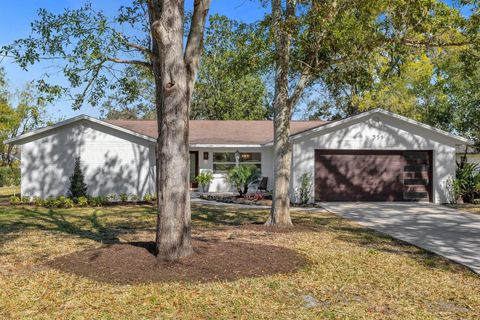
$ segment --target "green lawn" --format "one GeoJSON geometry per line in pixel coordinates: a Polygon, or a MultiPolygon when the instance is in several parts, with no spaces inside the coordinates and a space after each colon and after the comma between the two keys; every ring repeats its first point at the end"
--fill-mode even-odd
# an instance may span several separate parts
{"type": "Polygon", "coordinates": [[[10,201],[10,197],[14,195],[20,196],[20,188],[15,186],[11,187],[0,187],[0,204],[4,204],[9,202],[10,201]]]}
{"type": "Polygon", "coordinates": [[[480,315],[480,278],[465,268],[417,248],[397,241],[327,213],[294,212],[293,223],[309,227],[287,233],[269,232],[238,228],[239,224],[265,220],[268,212],[246,209],[240,210],[193,205],[194,237],[216,237],[228,241],[238,241],[281,246],[294,250],[308,258],[309,264],[297,273],[242,279],[230,282],[184,283],[179,282],[124,285],[105,283],[44,267],[46,261],[75,251],[99,247],[111,241],[152,241],[154,236],[155,216],[154,208],[147,206],[120,206],[104,208],[45,209],[41,208],[0,206],[0,319],[160,319],[167,318],[190,319],[392,319],[478,319],[480,315]],[[315,297],[319,303],[316,307],[306,308],[302,299],[306,294],[315,297]]]}
{"type": "Polygon", "coordinates": [[[464,211],[471,213],[480,214],[480,205],[476,204],[460,204],[456,205],[448,205],[451,207],[464,211]]]}

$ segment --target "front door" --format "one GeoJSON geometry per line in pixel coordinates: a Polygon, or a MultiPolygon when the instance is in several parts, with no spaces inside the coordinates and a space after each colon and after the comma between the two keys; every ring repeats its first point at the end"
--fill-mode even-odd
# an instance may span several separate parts
{"type": "Polygon", "coordinates": [[[190,188],[198,188],[198,184],[195,180],[195,179],[198,175],[199,171],[199,162],[198,155],[199,155],[198,151],[190,151],[190,188]]]}

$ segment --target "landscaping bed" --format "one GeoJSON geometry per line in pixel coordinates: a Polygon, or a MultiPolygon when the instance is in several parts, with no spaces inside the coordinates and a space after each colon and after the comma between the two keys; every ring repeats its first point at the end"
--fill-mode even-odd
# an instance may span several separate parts
{"type": "Polygon", "coordinates": [[[250,194],[245,197],[240,197],[235,195],[229,194],[215,194],[209,193],[211,194],[205,193],[207,194],[200,194],[199,198],[204,200],[220,202],[225,203],[242,204],[247,205],[252,205],[271,206],[272,202],[271,197],[267,198],[260,194],[256,195],[254,194],[250,194]]]}
{"type": "Polygon", "coordinates": [[[155,242],[135,242],[114,244],[99,248],[76,252],[48,262],[48,266],[61,271],[87,277],[99,281],[124,284],[182,281],[194,281],[235,280],[247,277],[267,276],[282,273],[294,272],[307,265],[307,260],[301,255],[292,250],[277,246],[256,244],[240,241],[208,239],[193,239],[194,254],[175,262],[160,261],[154,256],[155,242]]]}
{"type": "MultiPolygon", "coordinates": [[[[213,201],[224,203],[240,204],[244,205],[263,206],[272,206],[272,201],[271,196],[266,196],[259,193],[254,193],[248,194],[244,197],[240,197],[235,195],[229,194],[207,194],[200,194],[199,198],[204,200],[213,201]]],[[[296,203],[291,203],[292,208],[293,207],[307,208],[312,207],[320,207],[313,203],[301,205],[296,203]]]]}

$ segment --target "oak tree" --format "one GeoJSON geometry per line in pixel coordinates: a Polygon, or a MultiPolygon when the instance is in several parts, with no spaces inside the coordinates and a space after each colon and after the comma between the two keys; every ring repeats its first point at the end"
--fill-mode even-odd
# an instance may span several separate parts
{"type": "Polygon", "coordinates": [[[376,57],[382,56],[395,63],[394,56],[402,58],[405,51],[422,52],[425,48],[462,47],[470,45],[463,28],[467,19],[460,14],[460,9],[437,0],[413,1],[380,0],[364,1],[330,0],[324,1],[270,0],[271,13],[264,19],[270,29],[275,75],[275,89],[273,103],[274,125],[274,171],[275,183],[272,210],[267,225],[289,226],[292,224],[289,212],[289,197],[291,162],[291,147],[289,139],[289,123],[295,107],[307,88],[319,83],[325,85],[328,80],[342,79],[341,75],[351,76],[356,80],[356,73],[365,80],[370,73],[371,61],[376,57]]]}
{"type": "Polygon", "coordinates": [[[188,22],[189,30],[184,34],[185,4],[183,0],[133,0],[131,5],[120,7],[117,15],[113,18],[87,4],[78,9],[66,9],[63,13],[54,14],[42,9],[37,20],[32,23],[32,36],[18,40],[2,49],[4,55],[11,56],[23,67],[42,60],[54,61],[69,81],[70,87],[47,83],[48,78],[40,82],[42,90],[51,95],[69,95],[73,101],[73,108],[78,108],[86,102],[97,106],[106,95],[128,79],[118,69],[125,65],[134,65],[151,71],[154,79],[154,93],[158,126],[157,153],[157,177],[158,211],[156,245],[159,259],[174,260],[190,255],[193,251],[191,241],[191,219],[189,185],[188,125],[190,104],[203,47],[204,29],[211,0],[192,0],[193,10],[188,22]]]}

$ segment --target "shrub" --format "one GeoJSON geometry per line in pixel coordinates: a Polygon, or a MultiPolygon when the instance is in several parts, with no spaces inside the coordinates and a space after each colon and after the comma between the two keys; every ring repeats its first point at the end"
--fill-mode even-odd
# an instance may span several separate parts
{"type": "Polygon", "coordinates": [[[97,207],[106,205],[109,202],[107,197],[101,196],[96,196],[92,197],[89,197],[88,200],[88,204],[91,206],[97,207]]]}
{"type": "Polygon", "coordinates": [[[45,201],[41,197],[35,196],[34,196],[32,200],[35,206],[43,206],[45,205],[45,201]]]}
{"type": "Polygon", "coordinates": [[[210,171],[203,171],[195,178],[196,182],[201,186],[203,191],[205,191],[209,184],[210,185],[214,178],[213,173],[210,171]]]}
{"type": "Polygon", "coordinates": [[[59,196],[55,199],[58,201],[59,207],[63,206],[63,204],[67,198],[68,197],[63,196],[59,196]]]}
{"type": "Polygon", "coordinates": [[[309,173],[303,173],[299,180],[299,186],[297,191],[297,195],[299,203],[299,204],[304,205],[306,205],[310,200],[313,186],[312,175],[309,173]]]}
{"type": "Polygon", "coordinates": [[[50,196],[46,198],[44,201],[44,206],[48,208],[50,208],[59,207],[61,202],[59,199],[54,197],[50,196]]]}
{"type": "Polygon", "coordinates": [[[130,194],[129,197],[130,201],[135,201],[133,202],[138,201],[140,200],[140,197],[138,195],[134,194],[130,194]]]}
{"type": "Polygon", "coordinates": [[[70,198],[63,196],[59,196],[57,199],[58,203],[58,207],[67,208],[75,207],[74,206],[74,201],[70,198]]]}
{"type": "Polygon", "coordinates": [[[458,165],[455,178],[453,182],[453,192],[457,199],[461,198],[465,203],[470,203],[476,198],[480,195],[480,175],[479,168],[478,164],[473,163],[469,163],[463,162],[458,165]]]}
{"type": "Polygon", "coordinates": [[[13,205],[18,205],[22,203],[21,199],[19,198],[21,197],[16,196],[12,196],[10,199],[10,204],[13,205]]]}
{"type": "Polygon", "coordinates": [[[65,208],[73,208],[75,205],[74,201],[70,198],[66,198],[62,205],[65,208]]]}
{"type": "Polygon", "coordinates": [[[258,181],[261,176],[261,172],[256,166],[252,165],[241,165],[233,168],[228,171],[227,179],[238,191],[240,196],[243,197],[247,194],[249,186],[254,183],[258,182],[258,181]]]}
{"type": "Polygon", "coordinates": [[[156,201],[157,199],[157,195],[155,194],[146,194],[144,197],[144,201],[156,201]]]}
{"type": "Polygon", "coordinates": [[[28,196],[22,196],[21,198],[21,202],[24,204],[30,204],[31,200],[32,199],[28,196]]]}
{"type": "Polygon", "coordinates": [[[83,172],[81,168],[81,164],[80,157],[76,157],[75,160],[74,170],[70,178],[69,196],[75,199],[82,196],[87,196],[87,186],[84,181],[84,176],[83,172]]]}
{"type": "Polygon", "coordinates": [[[109,193],[111,194],[107,195],[108,200],[111,202],[116,202],[120,199],[119,198],[118,194],[114,193],[109,193]]]}
{"type": "Polygon", "coordinates": [[[152,194],[145,194],[144,198],[142,199],[147,202],[156,201],[157,199],[156,195],[152,194]]]}
{"type": "Polygon", "coordinates": [[[80,196],[82,197],[78,197],[76,200],[77,205],[81,207],[85,207],[88,206],[89,202],[88,198],[84,196],[80,196]]]}
{"type": "Polygon", "coordinates": [[[18,163],[16,162],[15,162],[10,165],[3,166],[0,166],[0,187],[7,186],[16,186],[20,185],[20,168],[18,163]]]}
{"type": "Polygon", "coordinates": [[[129,197],[128,198],[128,194],[124,193],[120,193],[119,197],[121,202],[127,202],[129,197]]]}

